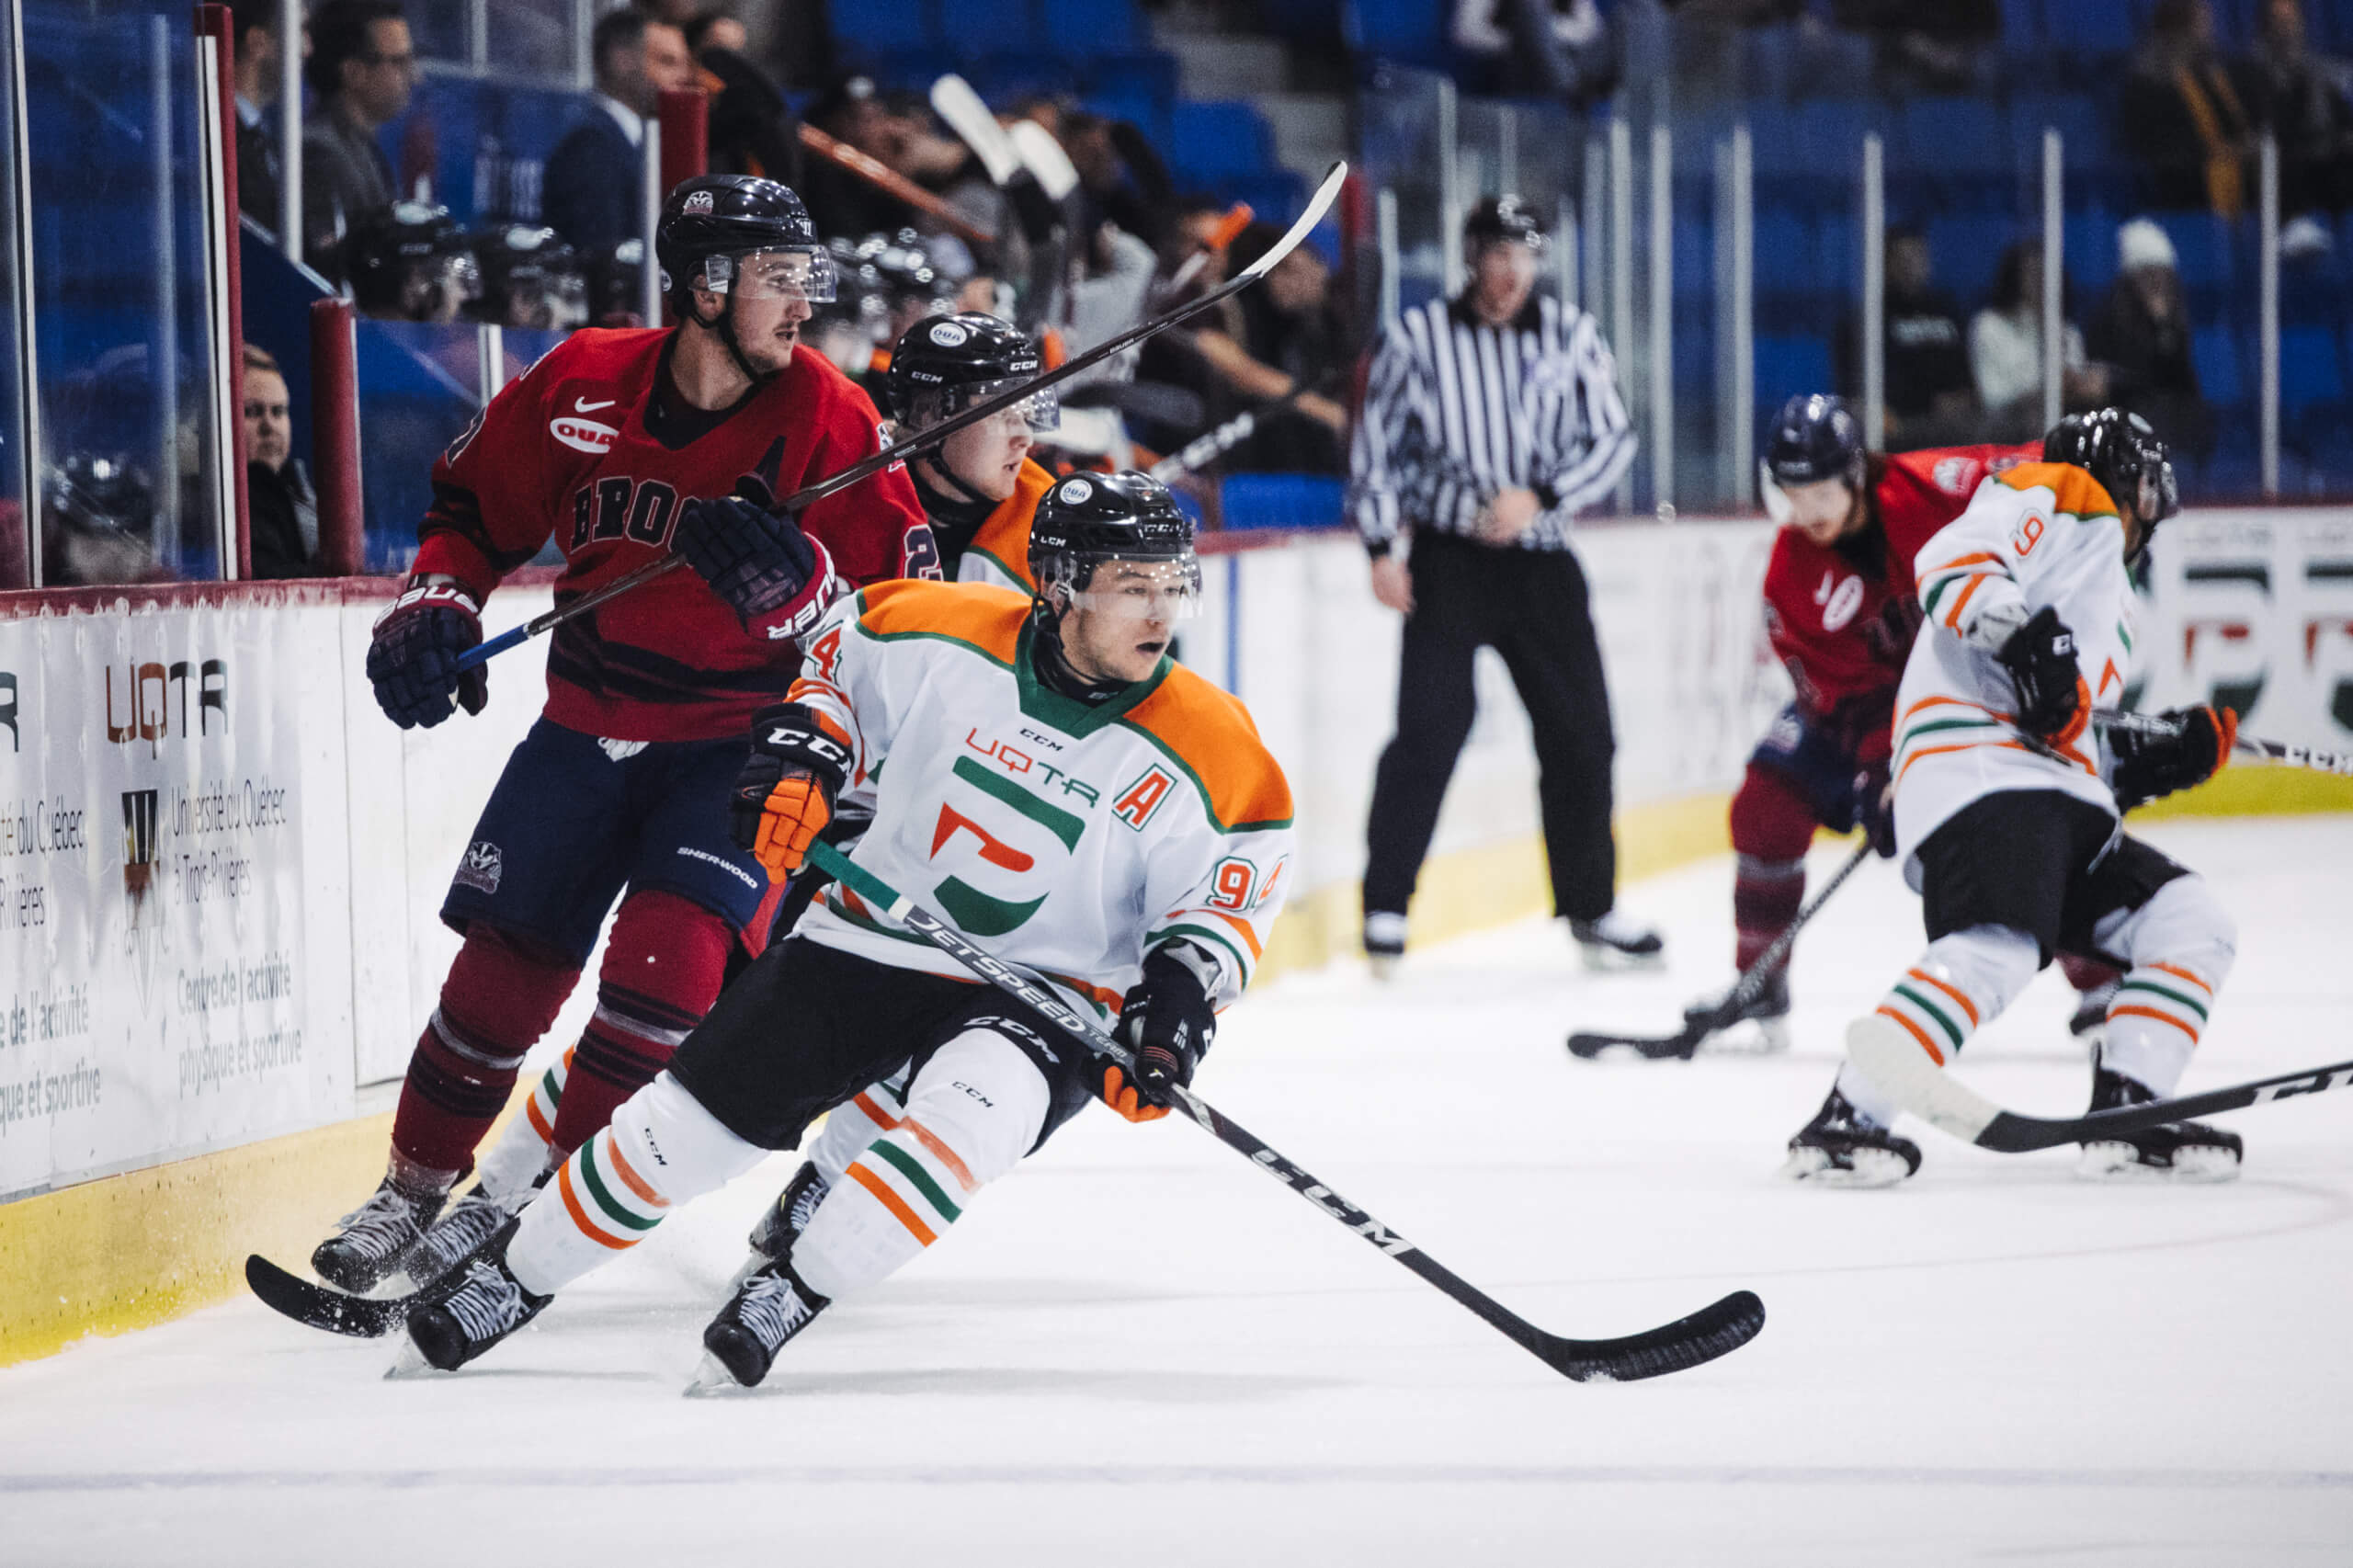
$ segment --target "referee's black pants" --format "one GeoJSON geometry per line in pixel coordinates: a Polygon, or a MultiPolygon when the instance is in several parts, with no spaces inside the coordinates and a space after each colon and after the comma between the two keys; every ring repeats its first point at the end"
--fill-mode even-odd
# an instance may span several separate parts
{"type": "Polygon", "coordinates": [[[1614,740],[1601,662],[1582,569],[1572,552],[1491,547],[1454,536],[1426,531],[1415,535],[1409,564],[1415,603],[1404,632],[1395,734],[1380,759],[1370,809],[1363,906],[1366,913],[1404,913],[1429,846],[1448,784],[1475,715],[1473,657],[1483,644],[1497,649],[1529,715],[1540,769],[1540,807],[1557,915],[1595,919],[1613,907],[1616,859],[1611,824],[1614,740]]]}

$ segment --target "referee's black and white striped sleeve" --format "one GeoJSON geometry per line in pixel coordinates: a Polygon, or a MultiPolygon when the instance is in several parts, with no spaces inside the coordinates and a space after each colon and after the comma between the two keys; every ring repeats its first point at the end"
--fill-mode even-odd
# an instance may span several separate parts
{"type": "Polygon", "coordinates": [[[1385,331],[1370,371],[1363,406],[1352,438],[1350,511],[1359,533],[1374,554],[1385,553],[1401,528],[1401,484],[1418,477],[1413,459],[1427,403],[1425,368],[1401,323],[1385,331]]]}
{"type": "Polygon", "coordinates": [[[1538,396],[1540,494],[1570,516],[1598,505],[1609,495],[1634,458],[1637,441],[1617,385],[1615,357],[1602,341],[1594,317],[1574,311],[1565,346],[1566,379],[1545,377],[1538,396]]]}

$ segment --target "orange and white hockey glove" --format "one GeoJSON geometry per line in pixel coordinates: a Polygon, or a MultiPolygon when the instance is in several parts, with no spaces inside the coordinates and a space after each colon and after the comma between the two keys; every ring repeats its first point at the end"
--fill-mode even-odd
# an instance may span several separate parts
{"type": "Polygon", "coordinates": [[[811,845],[831,822],[835,803],[849,775],[854,758],[849,738],[832,720],[799,703],[785,703],[761,710],[752,726],[752,749],[738,775],[731,801],[730,827],[733,839],[758,859],[773,882],[783,883],[801,864],[811,845]]]}
{"type": "Polygon", "coordinates": [[[1169,1106],[1146,1103],[1142,1100],[1135,1085],[1127,1079],[1121,1068],[1115,1063],[1106,1062],[1103,1066],[1103,1080],[1098,1093],[1105,1104],[1130,1121],[1140,1123],[1160,1119],[1169,1115],[1169,1106]]]}

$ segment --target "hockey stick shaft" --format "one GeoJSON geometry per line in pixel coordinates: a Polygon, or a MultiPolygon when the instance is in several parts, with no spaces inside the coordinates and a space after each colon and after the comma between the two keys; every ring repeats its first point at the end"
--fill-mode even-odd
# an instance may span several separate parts
{"type": "MultiPolygon", "coordinates": [[[[2291,744],[2241,733],[2235,737],[2235,749],[2287,765],[2340,776],[2353,777],[2353,753],[2334,752],[2313,747],[2291,744]]],[[[2173,736],[2180,734],[2179,726],[2154,715],[2119,712],[2095,714],[2095,721],[2101,728],[2150,735],[2173,736]]]]}
{"type": "MultiPolygon", "coordinates": [[[[935,448],[950,437],[1050,389],[1224,301],[1259,279],[1302,242],[1336,199],[1347,171],[1346,163],[1335,163],[1300,220],[1259,261],[1219,288],[1162,315],[1137,324],[1033,379],[993,396],[872,454],[782,500],[773,510],[794,514],[873,475],[935,448]]],[[[459,669],[471,669],[531,638],[539,636],[686,563],[683,557],[672,554],[657,558],[588,594],[564,603],[459,655],[459,669]]]]}
{"type": "Polygon", "coordinates": [[[1786,960],[1798,933],[1874,852],[1867,834],[1864,841],[1823,887],[1805,903],[1772,944],[1739,976],[1732,992],[1715,1014],[1696,1028],[1689,1025],[1672,1036],[1640,1039],[1581,1031],[1571,1036],[1568,1046],[1573,1054],[1590,1058],[1610,1045],[1631,1045],[1650,1055],[1688,1059],[1703,1039],[1736,1022],[1742,1010],[1760,994],[1775,971],[1786,960]]]}
{"type": "MultiPolygon", "coordinates": [[[[1183,1086],[1170,1092],[1176,1108],[1332,1218],[1564,1375],[1580,1381],[1589,1378],[1627,1380],[1681,1369],[1736,1348],[1762,1328],[1762,1303],[1740,1291],[1678,1323],[1624,1342],[1567,1342],[1527,1322],[1457,1276],[1183,1086]]],[[[1133,1074],[1134,1056],[1094,1021],[1068,1004],[1041,978],[980,948],[945,922],[886,884],[822,838],[812,844],[807,860],[988,982],[1047,1017],[1097,1053],[1133,1074]]]]}
{"type": "Polygon", "coordinates": [[[1260,423],[1294,405],[1304,397],[1324,392],[1337,380],[1336,373],[1314,383],[1298,381],[1289,392],[1239,414],[1192,440],[1176,453],[1163,459],[1149,471],[1152,477],[1165,483],[1199,471],[1253,436],[1260,423]]]}
{"type": "Polygon", "coordinates": [[[976,223],[948,202],[870,155],[803,121],[798,128],[798,140],[806,147],[889,195],[933,217],[970,242],[994,247],[997,237],[991,230],[976,223]]]}

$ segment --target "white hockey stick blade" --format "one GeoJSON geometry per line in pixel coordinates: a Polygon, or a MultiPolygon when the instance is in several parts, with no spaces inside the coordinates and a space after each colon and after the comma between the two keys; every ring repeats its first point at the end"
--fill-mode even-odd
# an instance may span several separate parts
{"type": "Polygon", "coordinates": [[[1857,1019],[1847,1027],[1847,1054],[1858,1069],[1907,1110],[1954,1137],[1973,1143],[2001,1112],[1999,1107],[1973,1092],[1936,1063],[1898,1024],[1877,1012],[1857,1019]]]}
{"type": "Polygon", "coordinates": [[[1299,219],[1275,245],[1237,277],[1237,280],[1263,278],[1306,238],[1334,204],[1349,171],[1345,160],[1334,162],[1299,219]]]}
{"type": "Polygon", "coordinates": [[[1047,196],[1059,203],[1078,185],[1078,173],[1062,145],[1044,127],[1032,120],[1020,119],[1011,126],[1007,134],[1023,165],[1030,171],[1047,196]]]}
{"type": "Polygon", "coordinates": [[[993,184],[1001,187],[1023,167],[1022,161],[1012,142],[976,91],[960,75],[950,73],[935,82],[928,96],[935,111],[980,157],[993,184]]]}

